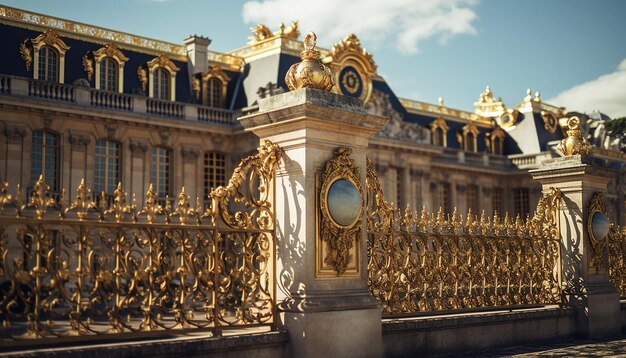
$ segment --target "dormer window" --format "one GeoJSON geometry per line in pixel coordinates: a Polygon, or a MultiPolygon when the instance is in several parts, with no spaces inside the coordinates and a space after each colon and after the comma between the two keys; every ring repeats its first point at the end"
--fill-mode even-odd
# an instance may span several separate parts
{"type": "MultiPolygon", "coordinates": [[[[64,83],[64,76],[65,54],[70,49],[54,30],[47,30],[37,37],[30,40],[33,49],[34,71],[33,78],[46,81],[64,83]]],[[[25,51],[29,51],[25,46],[25,51]]]]}
{"type": "Polygon", "coordinates": [[[225,106],[227,87],[228,82],[230,79],[228,75],[218,66],[210,66],[208,72],[203,75],[203,86],[204,92],[202,100],[203,104],[210,107],[222,108],[225,106]]]}
{"type": "Polygon", "coordinates": [[[118,91],[118,66],[116,62],[111,58],[105,57],[100,62],[100,89],[107,91],[118,91]]]}
{"type": "Polygon", "coordinates": [[[447,146],[447,132],[448,128],[444,119],[440,118],[431,123],[432,144],[436,146],[440,146],[445,147],[447,146]]]}
{"type": "Polygon", "coordinates": [[[485,142],[487,149],[491,154],[498,155],[504,155],[503,147],[504,143],[505,135],[504,131],[500,128],[496,128],[495,130],[491,132],[486,134],[485,138],[485,142]]]}
{"type": "Polygon", "coordinates": [[[95,87],[101,90],[123,93],[123,78],[124,65],[129,59],[118,49],[116,45],[110,43],[106,45],[98,50],[93,52],[93,56],[96,64],[96,80],[95,87]]]}
{"type": "Polygon", "coordinates": [[[170,99],[170,92],[169,88],[170,76],[166,69],[160,68],[154,69],[152,82],[153,84],[153,97],[159,99],[167,100],[170,99]]]}
{"type": "Polygon", "coordinates": [[[44,46],[39,49],[38,60],[39,60],[37,72],[38,72],[38,79],[46,81],[54,82],[58,82],[58,54],[52,47],[48,46],[44,46]]]}
{"type": "Polygon", "coordinates": [[[477,138],[479,134],[478,129],[474,123],[469,123],[462,128],[462,132],[459,138],[461,143],[459,143],[463,149],[468,152],[477,152],[477,138]]]}
{"type": "Polygon", "coordinates": [[[175,101],[176,97],[175,91],[176,85],[176,73],[180,70],[171,60],[166,54],[160,54],[160,55],[147,63],[148,73],[148,77],[150,81],[149,90],[149,97],[175,101]]]}

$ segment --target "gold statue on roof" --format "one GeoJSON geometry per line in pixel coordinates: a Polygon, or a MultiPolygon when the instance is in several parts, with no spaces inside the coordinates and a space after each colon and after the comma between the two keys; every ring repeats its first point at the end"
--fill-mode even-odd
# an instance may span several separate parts
{"type": "Polygon", "coordinates": [[[260,24],[250,29],[253,35],[254,36],[249,37],[249,44],[254,44],[268,39],[280,37],[284,37],[292,39],[297,40],[300,34],[298,27],[298,21],[296,20],[291,22],[291,26],[287,27],[282,22],[279,27],[279,30],[273,33],[269,28],[269,27],[263,24],[260,24]]]}
{"type": "Polygon", "coordinates": [[[494,101],[493,97],[493,93],[491,90],[489,85],[487,85],[485,91],[481,93],[479,99],[479,103],[493,103],[494,101]]]}

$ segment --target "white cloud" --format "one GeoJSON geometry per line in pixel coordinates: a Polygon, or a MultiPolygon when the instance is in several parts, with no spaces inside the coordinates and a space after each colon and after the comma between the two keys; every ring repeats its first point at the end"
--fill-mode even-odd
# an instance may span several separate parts
{"type": "Polygon", "coordinates": [[[261,0],[259,1],[247,1],[243,7],[243,18],[245,22],[254,25],[261,23],[268,25],[272,29],[282,22],[286,24],[293,20],[299,20],[299,26],[302,32],[315,31],[322,46],[327,46],[343,38],[351,33],[355,33],[361,39],[370,42],[393,41],[399,51],[406,53],[417,53],[421,41],[434,37],[443,43],[453,36],[463,34],[475,34],[476,30],[471,24],[477,16],[471,8],[476,4],[478,0],[362,0],[358,2],[347,0],[261,0]]]}
{"type": "Polygon", "coordinates": [[[549,103],[561,106],[565,106],[568,110],[583,112],[590,112],[596,110],[600,111],[614,118],[626,116],[626,58],[619,65],[615,72],[601,76],[596,79],[580,84],[562,92],[554,98],[547,100],[549,103]]]}

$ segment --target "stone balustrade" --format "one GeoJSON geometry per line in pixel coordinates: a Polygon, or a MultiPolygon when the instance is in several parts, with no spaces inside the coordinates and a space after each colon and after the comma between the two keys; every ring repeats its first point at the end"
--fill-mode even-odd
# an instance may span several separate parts
{"type": "Polygon", "coordinates": [[[209,107],[195,104],[149,98],[145,96],[99,90],[87,87],[43,81],[20,77],[5,75],[0,75],[0,95],[32,97],[61,102],[67,102],[86,107],[92,107],[143,114],[154,115],[182,120],[225,125],[237,125],[236,119],[240,114],[236,111],[209,107]]]}

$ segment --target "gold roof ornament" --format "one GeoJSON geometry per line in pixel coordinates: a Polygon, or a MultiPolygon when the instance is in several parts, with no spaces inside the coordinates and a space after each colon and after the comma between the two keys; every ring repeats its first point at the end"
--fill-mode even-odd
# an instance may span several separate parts
{"type": "Polygon", "coordinates": [[[300,54],[302,61],[291,66],[286,75],[285,80],[290,90],[294,90],[306,87],[320,89],[326,91],[331,91],[335,84],[334,77],[332,71],[321,62],[320,57],[320,53],[316,48],[316,41],[317,37],[314,32],[310,32],[305,36],[303,44],[305,49],[300,54]]]}
{"type": "Polygon", "coordinates": [[[575,116],[569,119],[567,123],[568,128],[567,133],[568,137],[564,138],[557,146],[557,150],[558,150],[566,156],[577,155],[585,155],[589,153],[591,149],[591,146],[587,140],[583,136],[580,127],[580,119],[575,116]]]}

